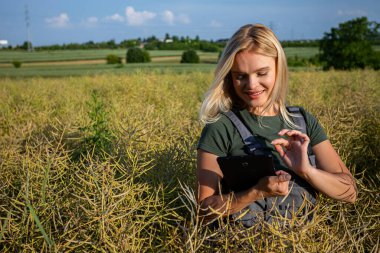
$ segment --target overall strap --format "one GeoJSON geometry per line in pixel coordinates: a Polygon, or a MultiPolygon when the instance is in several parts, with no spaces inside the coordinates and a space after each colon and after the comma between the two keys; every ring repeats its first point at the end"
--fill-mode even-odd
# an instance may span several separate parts
{"type": "Polygon", "coordinates": [[[224,113],[231,121],[234,125],[238,131],[245,145],[244,147],[244,151],[249,154],[260,154],[262,149],[263,149],[262,145],[257,140],[251,133],[244,124],[236,115],[233,111],[226,111],[228,112],[224,112],[224,113]]]}
{"type": "MultiPolygon", "coordinates": [[[[294,106],[288,106],[286,107],[288,111],[289,112],[294,115],[292,118],[295,124],[299,127],[301,132],[305,134],[307,134],[307,127],[304,115],[303,114],[301,111],[300,107],[294,106]]],[[[310,143],[308,146],[308,155],[310,164],[314,167],[316,167],[316,163],[315,156],[313,152],[310,143]]]]}

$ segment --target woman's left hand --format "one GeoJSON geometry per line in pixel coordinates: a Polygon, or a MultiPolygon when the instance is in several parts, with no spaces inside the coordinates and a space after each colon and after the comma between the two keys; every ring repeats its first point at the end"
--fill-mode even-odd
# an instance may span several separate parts
{"type": "Polygon", "coordinates": [[[281,136],[287,136],[287,139],[281,138],[276,139],[271,142],[275,147],[284,161],[287,166],[291,169],[298,175],[302,177],[312,168],[309,162],[308,156],[307,152],[310,141],[309,137],[301,132],[296,130],[282,129],[278,134],[281,136]]]}

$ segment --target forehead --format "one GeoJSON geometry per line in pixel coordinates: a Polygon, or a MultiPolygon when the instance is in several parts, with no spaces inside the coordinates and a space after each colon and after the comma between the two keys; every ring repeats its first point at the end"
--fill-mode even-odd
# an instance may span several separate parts
{"type": "Polygon", "coordinates": [[[248,72],[255,71],[262,68],[275,68],[275,58],[258,53],[253,51],[249,51],[245,50],[240,52],[236,54],[233,65],[231,70],[233,71],[237,71],[248,72]]]}

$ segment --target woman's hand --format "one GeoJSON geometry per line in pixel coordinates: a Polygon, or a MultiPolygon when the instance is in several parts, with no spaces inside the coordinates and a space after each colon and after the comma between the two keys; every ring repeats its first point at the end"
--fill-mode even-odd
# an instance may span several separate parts
{"type": "Polygon", "coordinates": [[[290,174],[283,171],[276,171],[276,176],[271,176],[263,178],[254,186],[247,190],[235,193],[233,196],[229,194],[220,194],[220,180],[223,176],[223,175],[217,162],[217,155],[199,149],[197,153],[197,168],[198,196],[198,202],[200,205],[201,211],[208,220],[221,214],[226,216],[238,212],[253,202],[270,196],[283,196],[288,194],[289,188],[289,182],[291,178],[290,174]]]}
{"type": "Polygon", "coordinates": [[[298,175],[302,177],[307,174],[308,171],[312,169],[312,167],[309,162],[307,152],[310,141],[309,137],[301,132],[296,130],[290,130],[284,129],[279,132],[279,136],[287,136],[288,139],[281,138],[273,140],[272,143],[275,147],[284,161],[286,165],[298,175]]]}
{"type": "Polygon", "coordinates": [[[276,176],[270,176],[262,178],[253,188],[254,189],[258,191],[262,198],[268,197],[279,196],[284,196],[288,194],[289,188],[289,182],[291,178],[291,175],[284,171],[280,170],[276,172],[276,176]]]}

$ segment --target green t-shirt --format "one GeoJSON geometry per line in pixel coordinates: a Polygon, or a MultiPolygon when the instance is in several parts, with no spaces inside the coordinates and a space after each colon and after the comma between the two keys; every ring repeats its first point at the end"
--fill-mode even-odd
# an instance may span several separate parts
{"type": "MultiPolygon", "coordinates": [[[[227,116],[223,115],[216,122],[206,125],[203,129],[197,148],[219,156],[226,156],[247,155],[244,151],[244,143],[236,128],[227,116]]],[[[273,156],[276,169],[288,169],[282,160],[279,154],[271,143],[272,140],[281,137],[277,133],[282,129],[293,129],[286,124],[280,115],[274,116],[266,116],[260,117],[260,123],[258,116],[251,114],[245,109],[238,111],[237,115],[245,124],[251,132],[262,145],[270,150],[273,156]]],[[[327,140],[327,135],[315,117],[301,108],[301,111],[305,117],[307,133],[311,141],[310,142],[311,146],[313,146],[326,140],[327,140]]]]}

